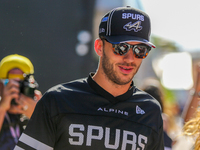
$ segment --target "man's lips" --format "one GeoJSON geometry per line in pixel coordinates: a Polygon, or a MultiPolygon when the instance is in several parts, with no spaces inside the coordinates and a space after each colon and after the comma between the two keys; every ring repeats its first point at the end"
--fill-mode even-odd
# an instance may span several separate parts
{"type": "Polygon", "coordinates": [[[133,67],[123,66],[119,66],[120,71],[125,74],[129,74],[133,69],[133,67]]]}

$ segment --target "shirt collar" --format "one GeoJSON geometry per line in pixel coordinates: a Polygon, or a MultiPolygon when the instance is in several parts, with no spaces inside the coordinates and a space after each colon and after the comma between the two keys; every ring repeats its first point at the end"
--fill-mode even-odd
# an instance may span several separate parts
{"type": "Polygon", "coordinates": [[[87,81],[89,85],[94,91],[100,95],[105,98],[112,103],[116,103],[122,101],[124,101],[131,97],[133,94],[134,89],[135,89],[134,83],[133,80],[131,86],[127,92],[123,94],[116,97],[115,97],[111,94],[105,90],[94,81],[92,77],[94,74],[95,73],[90,73],[87,79],[87,81]]]}

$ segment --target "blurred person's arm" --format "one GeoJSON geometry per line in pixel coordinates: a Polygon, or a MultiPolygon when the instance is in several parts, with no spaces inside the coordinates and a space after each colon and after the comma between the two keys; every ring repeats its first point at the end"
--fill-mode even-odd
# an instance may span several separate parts
{"type": "Polygon", "coordinates": [[[17,101],[22,107],[22,112],[23,110],[22,114],[23,114],[30,119],[30,117],[31,117],[37,103],[41,98],[42,96],[41,92],[37,90],[35,90],[35,95],[34,99],[31,98],[23,94],[20,94],[19,100],[17,101]]]}
{"type": "Polygon", "coordinates": [[[19,85],[18,81],[14,80],[9,80],[8,84],[5,87],[1,81],[0,86],[1,94],[0,107],[0,130],[1,130],[4,120],[6,112],[8,112],[12,114],[23,114],[30,119],[31,116],[35,108],[36,104],[40,99],[42,96],[41,92],[37,90],[35,90],[35,95],[34,99],[24,95],[25,94],[19,94],[19,85]],[[14,98],[18,105],[11,105],[12,98],[13,100],[14,98]]]}
{"type": "Polygon", "coordinates": [[[3,122],[4,122],[5,115],[7,111],[11,108],[11,100],[14,99],[18,99],[19,95],[19,83],[16,81],[12,80],[11,79],[5,87],[4,86],[2,82],[0,84],[0,93],[1,97],[0,104],[0,130],[1,130],[3,122]]]}
{"type": "Polygon", "coordinates": [[[195,85],[196,84],[193,94],[191,95],[191,99],[186,103],[184,108],[182,118],[183,116],[184,122],[190,121],[189,120],[194,117],[196,110],[200,103],[200,62],[197,66],[197,76],[196,81],[195,85]]]}

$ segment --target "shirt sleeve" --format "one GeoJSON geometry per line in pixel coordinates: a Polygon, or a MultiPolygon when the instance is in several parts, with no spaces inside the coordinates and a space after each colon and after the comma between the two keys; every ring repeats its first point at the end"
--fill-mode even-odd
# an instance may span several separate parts
{"type": "Polygon", "coordinates": [[[155,150],[164,150],[164,140],[163,129],[163,125],[162,125],[159,130],[159,131],[158,135],[159,133],[157,143],[155,150]]]}
{"type": "Polygon", "coordinates": [[[55,126],[53,122],[50,114],[49,109],[46,105],[46,101],[49,101],[50,96],[46,95],[45,94],[39,102],[38,102],[36,106],[33,114],[25,130],[20,137],[18,142],[14,150],[20,150],[24,149],[29,150],[35,149],[42,150],[53,150],[53,148],[55,141],[55,126]]]}

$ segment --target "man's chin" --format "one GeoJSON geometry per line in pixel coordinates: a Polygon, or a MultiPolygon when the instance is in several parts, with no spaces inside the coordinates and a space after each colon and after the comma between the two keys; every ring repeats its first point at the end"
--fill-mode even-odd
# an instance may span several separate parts
{"type": "Polygon", "coordinates": [[[116,83],[119,85],[126,85],[131,83],[132,82],[132,78],[130,79],[124,79],[120,78],[116,83]]]}
{"type": "Polygon", "coordinates": [[[130,76],[130,74],[123,74],[120,78],[119,82],[121,86],[122,85],[125,85],[130,83],[130,81],[131,83],[133,78],[134,77],[130,76]]]}

